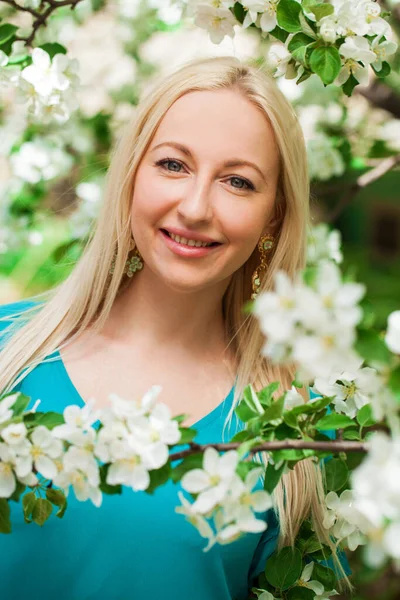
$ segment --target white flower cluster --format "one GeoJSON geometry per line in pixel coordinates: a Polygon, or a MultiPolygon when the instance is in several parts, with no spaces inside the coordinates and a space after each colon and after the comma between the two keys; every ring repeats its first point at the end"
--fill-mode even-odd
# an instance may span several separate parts
{"type": "MultiPolygon", "coordinates": [[[[57,54],[51,59],[48,53],[41,48],[34,48],[32,52],[32,64],[21,70],[16,66],[8,66],[9,58],[4,52],[0,50],[0,85],[12,86],[16,88],[16,102],[27,104],[28,114],[38,122],[46,124],[55,121],[61,124],[67,121],[73,111],[77,109],[78,105],[75,92],[80,82],[78,75],[78,59],[70,60],[65,54],[57,54]]],[[[21,52],[17,41],[13,45],[12,58],[15,53],[21,52]]]]}
{"type": "Polygon", "coordinates": [[[334,492],[330,492],[326,498],[328,513],[323,526],[332,530],[332,534],[339,540],[343,540],[353,552],[360,544],[365,544],[365,561],[373,568],[378,568],[389,558],[394,560],[395,565],[400,566],[400,437],[390,437],[382,432],[374,432],[368,440],[369,452],[359,467],[354,470],[351,476],[351,490],[345,490],[340,497],[334,492]]]}
{"type": "Polygon", "coordinates": [[[373,65],[377,72],[381,70],[383,62],[397,50],[397,43],[382,38],[391,36],[391,31],[389,23],[381,17],[381,6],[375,0],[330,0],[330,4],[334,6],[334,13],[319,20],[319,34],[327,43],[333,43],[340,37],[345,37],[344,43],[338,48],[343,60],[343,66],[335,82],[338,86],[344,84],[352,73],[358,82],[364,85],[368,84],[369,78],[369,65],[373,65]],[[375,36],[371,42],[366,36],[375,36]]]}
{"type": "Polygon", "coordinates": [[[192,494],[198,494],[193,504],[186,499],[182,492],[177,492],[183,505],[176,508],[176,512],[184,514],[189,522],[195,526],[201,535],[209,540],[203,551],[208,551],[215,543],[226,544],[231,542],[240,537],[242,532],[260,532],[268,528],[265,520],[256,518],[253,512],[262,512],[272,507],[272,501],[270,495],[264,490],[252,491],[264,469],[256,467],[250,470],[243,481],[236,472],[239,461],[239,453],[235,450],[231,450],[220,456],[216,449],[210,446],[204,452],[203,469],[194,469],[186,473],[181,480],[182,488],[192,494]],[[215,532],[207,519],[213,515],[215,532]]]}
{"type": "Polygon", "coordinates": [[[321,131],[311,139],[307,141],[307,155],[310,179],[323,181],[327,181],[334,177],[338,177],[344,173],[346,169],[345,163],[341,154],[334,144],[333,139],[321,131]]]}
{"type": "Polygon", "coordinates": [[[307,245],[307,265],[313,265],[318,263],[322,260],[333,260],[338,264],[342,263],[343,257],[341,246],[341,232],[336,229],[331,229],[327,223],[320,223],[312,227],[308,234],[307,245]]]}
{"type": "Polygon", "coordinates": [[[356,338],[355,327],[362,319],[362,309],[357,304],[365,292],[365,286],[359,283],[347,282],[343,283],[339,268],[333,261],[323,260],[318,264],[313,283],[307,286],[301,274],[297,274],[293,282],[284,271],[278,271],[275,275],[275,290],[261,293],[255,300],[253,312],[258,317],[261,329],[267,338],[261,352],[275,362],[294,362],[298,364],[300,380],[308,380],[317,377],[328,377],[334,372],[348,370],[356,366],[360,358],[352,348],[356,338]]]}
{"type": "Polygon", "coordinates": [[[381,364],[375,363],[376,368],[368,367],[360,368],[363,362],[361,359],[353,371],[333,372],[329,378],[316,378],[312,390],[325,396],[335,395],[333,402],[336,412],[345,414],[351,418],[355,417],[360,409],[367,404],[371,404],[372,414],[376,421],[382,421],[385,417],[392,426],[396,427],[398,404],[394,395],[387,385],[387,377],[381,364]]]}
{"type": "Polygon", "coordinates": [[[23,143],[20,147],[18,151],[12,154],[9,159],[12,175],[22,181],[33,184],[43,181],[48,181],[67,174],[71,169],[74,163],[72,155],[66,152],[63,144],[55,140],[51,140],[47,137],[36,136],[30,141],[23,143]]]}
{"type": "Polygon", "coordinates": [[[76,194],[79,200],[78,208],[73,212],[69,218],[68,223],[71,234],[73,238],[83,238],[88,234],[91,227],[98,214],[103,197],[103,179],[98,178],[92,181],[82,182],[76,186],[76,194]]]}
{"type": "Polygon", "coordinates": [[[171,419],[169,407],[155,401],[161,390],[161,386],[153,386],[144,396],[140,402],[127,401],[111,393],[112,406],[102,410],[92,411],[93,399],[82,408],[74,405],[66,407],[63,414],[65,423],[50,430],[43,426],[38,426],[30,433],[24,423],[7,423],[13,416],[12,407],[19,394],[8,396],[0,402],[0,437],[5,441],[0,443],[0,497],[10,497],[15,490],[17,480],[32,486],[39,482],[32,468],[61,488],[67,497],[71,485],[78,500],[83,501],[90,499],[97,508],[102,504],[99,465],[96,459],[110,464],[106,480],[109,485],[123,484],[135,490],[146,490],[150,483],[149,471],[164,466],[169,459],[168,444],[176,445],[181,437],[177,421],[171,419]],[[100,417],[103,427],[97,432],[91,425],[100,417]],[[65,452],[63,441],[70,444],[65,452]]]}
{"type": "MultiPolygon", "coordinates": [[[[336,86],[344,84],[352,73],[360,84],[367,84],[369,77],[369,65],[373,65],[377,72],[381,70],[383,61],[387,60],[397,50],[397,43],[390,41],[391,29],[387,21],[381,17],[381,6],[374,0],[330,0],[329,4],[333,5],[334,13],[318,19],[318,36],[307,26],[308,34],[315,38],[320,37],[327,43],[334,44],[338,38],[345,38],[339,49],[342,60],[342,68],[335,81],[336,86]],[[371,36],[372,40],[364,36],[371,36]]],[[[241,3],[247,11],[242,26],[229,9],[236,3],[232,0],[188,0],[186,15],[194,18],[195,25],[207,30],[213,43],[219,44],[226,35],[234,38],[234,25],[246,28],[255,23],[263,33],[270,33],[277,25],[277,8],[280,0],[247,0],[241,3]]],[[[272,65],[276,67],[275,76],[295,77],[303,71],[302,65],[298,74],[295,69],[287,69],[292,56],[287,47],[294,34],[290,34],[284,44],[274,43],[270,48],[268,57],[272,65]]],[[[307,12],[308,19],[317,21],[313,12],[307,12]]]]}

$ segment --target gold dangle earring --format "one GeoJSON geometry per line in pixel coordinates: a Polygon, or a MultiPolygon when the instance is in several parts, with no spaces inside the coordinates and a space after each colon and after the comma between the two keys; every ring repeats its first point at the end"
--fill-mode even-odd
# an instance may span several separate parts
{"type": "MultiPolygon", "coordinates": [[[[134,274],[135,272],[141,270],[143,267],[143,259],[139,251],[133,238],[131,238],[129,250],[123,273],[127,275],[130,279],[134,274]],[[135,254],[131,257],[129,257],[129,253],[136,249],[135,254]]],[[[115,253],[112,261],[110,270],[110,274],[114,273],[116,257],[116,253],[115,253]]]]}
{"type": "Polygon", "coordinates": [[[258,248],[260,252],[261,256],[261,260],[260,264],[253,273],[252,278],[252,286],[253,292],[250,299],[254,300],[257,298],[261,284],[261,273],[267,270],[267,254],[272,250],[275,241],[275,237],[271,234],[266,234],[261,237],[258,243],[258,248]]]}

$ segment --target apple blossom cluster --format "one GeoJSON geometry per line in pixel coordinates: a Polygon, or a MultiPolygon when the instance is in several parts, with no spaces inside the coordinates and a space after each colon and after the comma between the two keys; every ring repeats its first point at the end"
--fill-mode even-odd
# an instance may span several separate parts
{"type": "Polygon", "coordinates": [[[272,507],[272,500],[269,494],[261,489],[252,491],[264,469],[255,467],[247,473],[244,482],[236,472],[239,462],[239,453],[235,450],[231,450],[220,456],[216,449],[210,446],[203,452],[203,469],[194,469],[184,474],[181,481],[182,488],[188,492],[197,496],[194,502],[190,503],[181,492],[177,492],[183,505],[174,509],[179,513],[184,514],[189,522],[195,526],[201,535],[209,540],[203,551],[208,551],[215,543],[224,544],[230,543],[239,537],[242,532],[261,532],[267,528],[266,521],[255,517],[254,512],[263,512],[272,507]],[[214,531],[207,519],[213,516],[214,531]]]}
{"type": "Polygon", "coordinates": [[[339,264],[343,262],[343,255],[341,247],[341,232],[336,229],[331,229],[327,224],[322,222],[314,226],[309,230],[307,238],[307,264],[309,266],[318,264],[322,260],[331,260],[339,264]]]}
{"type": "MultiPolygon", "coordinates": [[[[0,404],[0,498],[10,498],[17,488],[17,482],[33,487],[41,483],[36,473],[50,480],[68,496],[71,486],[77,499],[82,502],[90,499],[97,508],[102,504],[101,478],[98,460],[108,466],[105,481],[108,485],[124,485],[136,491],[146,491],[150,484],[150,471],[162,468],[169,461],[169,447],[179,443],[181,436],[178,421],[171,418],[170,409],[164,404],[156,401],[162,386],[153,386],[140,401],[128,401],[110,393],[111,406],[100,410],[93,410],[93,398],[82,408],[72,405],[66,407],[63,414],[64,423],[50,429],[41,424],[29,430],[23,421],[13,422],[13,407],[20,396],[19,392],[6,396],[0,404]],[[97,432],[93,424],[101,420],[101,427],[97,432]]],[[[177,507],[176,511],[183,514],[209,542],[204,551],[209,550],[215,543],[226,544],[239,537],[242,532],[260,532],[267,528],[265,520],[256,518],[253,512],[264,512],[272,506],[271,496],[262,489],[254,490],[264,468],[252,468],[243,481],[237,473],[240,457],[239,451],[233,450],[221,455],[211,446],[204,452],[203,469],[193,469],[183,475],[181,488],[197,496],[193,504],[181,492],[177,492],[183,505],[177,507]],[[214,517],[215,532],[207,519],[214,517]]]]}
{"type": "Polygon", "coordinates": [[[162,386],[153,386],[143,397],[140,402],[126,401],[111,393],[112,406],[102,410],[92,411],[93,399],[82,408],[72,405],[66,407],[63,414],[65,423],[50,430],[40,424],[30,433],[24,423],[8,423],[13,416],[12,407],[18,399],[19,393],[7,396],[0,403],[0,436],[4,441],[0,443],[0,497],[10,497],[16,488],[17,480],[27,485],[35,485],[39,481],[32,468],[61,488],[67,497],[71,484],[78,500],[83,501],[90,499],[97,508],[102,502],[102,494],[99,488],[100,478],[98,459],[109,464],[106,482],[110,485],[122,484],[130,487],[135,491],[147,489],[150,483],[149,471],[164,466],[169,459],[168,444],[177,444],[181,437],[177,421],[171,419],[169,408],[162,403],[155,403],[162,386]],[[98,432],[92,426],[100,416],[103,426],[98,432]],[[65,452],[63,441],[69,444],[65,452]]]}
{"type": "Polygon", "coordinates": [[[334,372],[348,370],[358,364],[359,357],[353,348],[356,337],[356,326],[361,320],[363,315],[362,310],[358,303],[365,293],[365,285],[354,282],[343,282],[340,270],[335,262],[328,260],[321,260],[316,267],[313,282],[306,284],[301,273],[292,280],[282,269],[275,273],[275,290],[261,293],[255,300],[253,312],[259,320],[261,330],[267,338],[261,352],[275,363],[286,363],[295,362],[298,366],[300,380],[309,380],[318,377],[329,378],[334,372]]]}
{"type": "Polygon", "coordinates": [[[15,87],[15,102],[27,105],[27,112],[34,121],[47,124],[53,121],[63,125],[78,107],[76,92],[80,82],[77,74],[79,65],[77,59],[70,60],[64,53],[55,54],[53,58],[42,48],[33,48],[31,55],[31,63],[21,69],[15,62],[24,60],[25,49],[20,48],[20,42],[14,42],[13,49],[9,57],[4,51],[0,49],[0,86],[15,87]]]}
{"type": "Polygon", "coordinates": [[[351,490],[344,490],[339,497],[335,492],[330,492],[326,497],[328,512],[323,525],[329,529],[338,541],[342,541],[353,551],[360,545],[364,545],[364,561],[372,568],[380,568],[388,558],[393,560],[395,567],[400,568],[400,438],[396,436],[390,437],[381,431],[372,433],[368,440],[369,451],[365,459],[351,474],[351,490]]]}
{"type": "Polygon", "coordinates": [[[381,15],[381,6],[374,0],[333,0],[323,3],[312,0],[248,0],[240,3],[245,12],[244,19],[238,20],[234,0],[188,0],[186,14],[194,19],[196,25],[207,30],[213,43],[218,44],[227,36],[233,38],[235,34],[234,27],[239,26],[245,28],[254,25],[260,29],[263,35],[270,33],[284,43],[271,45],[269,56],[271,65],[276,68],[275,76],[284,75],[289,78],[309,76],[312,72],[317,73],[325,84],[334,82],[338,86],[345,84],[352,75],[357,83],[368,84],[370,65],[377,73],[387,68],[387,59],[394,54],[397,48],[397,43],[391,40],[391,27],[381,15]]]}

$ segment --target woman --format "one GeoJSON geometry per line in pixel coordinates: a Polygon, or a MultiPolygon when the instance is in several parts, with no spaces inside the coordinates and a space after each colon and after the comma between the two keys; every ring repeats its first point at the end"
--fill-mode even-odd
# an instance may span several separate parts
{"type": "MultiPolygon", "coordinates": [[[[83,407],[89,398],[95,398],[97,409],[107,405],[111,391],[127,399],[141,397],[154,383],[163,386],[160,400],[169,406],[172,415],[189,414],[185,425],[198,429],[198,442],[228,441],[240,426],[233,412],[248,382],[258,390],[275,380],[281,383],[280,393],[290,388],[296,368],[272,366],[260,353],[264,340],[254,316],[244,315],[243,304],[260,291],[271,289],[274,271],[281,268],[291,275],[304,266],[309,213],[309,189],[303,136],[293,109],[268,75],[231,57],[219,57],[191,61],[159,83],[144,97],[114,154],[109,169],[104,203],[87,247],[70,276],[60,286],[28,301],[2,307],[3,327],[20,314],[4,336],[0,362],[0,390],[20,389],[34,400],[41,398],[40,410],[62,412],[69,403],[83,407]],[[268,269],[259,267],[268,257],[268,269]]],[[[31,596],[76,599],[145,598],[156,595],[168,599],[214,600],[246,599],[256,576],[264,570],[266,560],[276,548],[292,543],[304,518],[311,513],[316,531],[325,543],[331,544],[323,525],[321,474],[313,462],[304,461],[283,478],[275,493],[275,507],[263,515],[269,527],[261,534],[247,534],[232,544],[215,546],[207,553],[200,552],[204,544],[198,532],[175,511],[178,487],[169,482],[151,496],[124,489],[123,497],[105,496],[101,510],[68,496],[69,509],[61,521],[52,516],[42,529],[23,522],[20,507],[13,509],[14,533],[0,538],[0,579],[11,597],[31,596]],[[17,577],[23,567],[28,583],[17,577]]]]}

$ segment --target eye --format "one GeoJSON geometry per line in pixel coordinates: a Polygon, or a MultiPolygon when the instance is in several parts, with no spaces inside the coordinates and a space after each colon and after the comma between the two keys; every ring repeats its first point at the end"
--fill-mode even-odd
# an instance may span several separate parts
{"type": "MultiPolygon", "coordinates": [[[[168,171],[173,172],[180,172],[176,169],[171,170],[167,168],[167,164],[170,163],[177,165],[182,168],[184,164],[176,159],[170,158],[167,158],[156,161],[155,165],[163,168],[168,171]]],[[[255,190],[255,186],[248,180],[244,178],[237,176],[233,176],[228,179],[231,180],[235,180],[245,185],[241,187],[232,186],[239,190],[243,190],[247,189],[253,191],[255,190]]]]}
{"type": "MultiPolygon", "coordinates": [[[[254,185],[248,180],[241,177],[235,176],[234,176],[229,179],[231,180],[235,180],[244,183],[247,187],[247,189],[251,190],[254,191],[255,189],[254,185]]],[[[235,189],[246,189],[246,188],[242,187],[238,188],[235,189]]]]}
{"type": "MultiPolygon", "coordinates": [[[[175,165],[182,166],[183,166],[181,162],[171,158],[165,158],[167,159],[162,159],[157,161],[155,164],[156,166],[160,166],[165,169],[169,171],[171,169],[166,168],[166,165],[169,163],[175,163],[175,165]]],[[[180,172],[176,170],[174,171],[171,172],[180,172]]]]}

